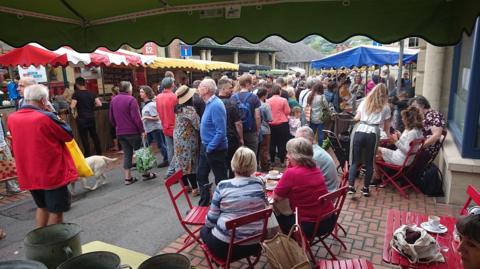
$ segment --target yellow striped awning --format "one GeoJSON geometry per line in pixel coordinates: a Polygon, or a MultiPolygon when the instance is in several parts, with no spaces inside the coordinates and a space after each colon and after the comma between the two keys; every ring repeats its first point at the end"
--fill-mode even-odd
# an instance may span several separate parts
{"type": "Polygon", "coordinates": [[[208,72],[206,65],[193,60],[183,59],[172,58],[156,57],[152,64],[147,65],[147,67],[155,69],[178,69],[192,71],[208,72]]]}
{"type": "Polygon", "coordinates": [[[239,66],[240,65],[227,62],[217,61],[194,60],[192,60],[205,65],[208,71],[237,71],[239,70],[239,66]]]}

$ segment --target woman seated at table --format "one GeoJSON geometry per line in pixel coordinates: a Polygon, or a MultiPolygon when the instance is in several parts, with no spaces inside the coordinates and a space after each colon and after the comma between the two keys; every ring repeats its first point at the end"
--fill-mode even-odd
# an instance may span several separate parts
{"type": "MultiPolygon", "coordinates": [[[[312,144],[304,138],[295,138],[288,141],[286,146],[287,150],[288,169],[283,174],[273,194],[274,204],[282,203],[283,200],[288,199],[293,213],[298,207],[300,217],[299,221],[305,234],[309,237],[313,235],[316,218],[333,209],[333,205],[330,202],[323,206],[318,206],[317,201],[319,197],[328,193],[328,190],[325,181],[324,176],[313,160],[313,151],[312,144]]],[[[291,227],[295,222],[295,216],[291,214],[289,215],[278,215],[277,217],[280,227],[284,233],[288,233],[291,227]]],[[[335,219],[333,215],[321,222],[317,231],[317,235],[322,235],[332,231],[335,224],[335,219]]]]}
{"type": "Polygon", "coordinates": [[[480,215],[469,215],[457,221],[456,225],[458,236],[459,234],[460,243],[457,250],[460,254],[462,260],[462,264],[465,269],[480,269],[480,215]]]}
{"type": "MultiPolygon", "coordinates": [[[[396,150],[394,150],[382,147],[378,147],[377,158],[382,158],[385,162],[397,165],[402,165],[404,162],[408,152],[410,148],[410,144],[413,140],[423,138],[422,127],[423,116],[416,107],[410,107],[409,108],[401,112],[402,121],[405,127],[405,129],[401,135],[398,131],[390,136],[396,146],[396,150]]],[[[409,165],[413,160],[412,155],[407,164],[409,165]]]]}
{"type": "MultiPolygon", "coordinates": [[[[236,177],[227,180],[223,180],[217,185],[205,223],[200,232],[200,237],[214,255],[222,259],[226,259],[230,240],[230,231],[226,229],[225,223],[230,220],[265,209],[267,204],[263,182],[258,178],[251,176],[256,170],[257,166],[255,153],[251,150],[245,147],[240,147],[235,153],[230,164],[236,177]]],[[[261,250],[260,243],[251,243],[248,245],[241,245],[233,247],[232,260],[243,258],[256,254],[261,250]]],[[[261,231],[263,227],[263,222],[259,221],[244,226],[238,227],[236,231],[236,240],[240,240],[248,237],[261,231]]]]}
{"type": "Polygon", "coordinates": [[[421,96],[415,96],[411,101],[411,106],[418,108],[421,114],[423,114],[423,134],[426,139],[424,144],[426,156],[427,159],[430,160],[436,157],[442,145],[441,144],[442,133],[446,126],[446,122],[444,116],[438,111],[432,109],[428,101],[425,97],[421,96]]]}

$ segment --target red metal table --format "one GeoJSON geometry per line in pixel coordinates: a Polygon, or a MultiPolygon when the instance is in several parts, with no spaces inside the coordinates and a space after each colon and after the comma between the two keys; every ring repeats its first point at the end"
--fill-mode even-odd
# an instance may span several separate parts
{"type": "Polygon", "coordinates": [[[457,243],[453,241],[453,233],[456,220],[454,217],[446,216],[440,216],[440,222],[448,228],[447,236],[443,235],[431,234],[436,239],[439,244],[448,246],[448,252],[442,252],[445,258],[445,263],[417,264],[411,264],[407,259],[391,248],[390,243],[393,236],[393,232],[403,224],[415,224],[419,227],[422,222],[428,221],[428,216],[423,214],[413,212],[399,211],[391,208],[388,212],[386,229],[385,232],[385,236],[383,256],[384,261],[391,264],[399,265],[404,269],[408,268],[431,269],[463,269],[460,256],[456,250],[457,243]]]}

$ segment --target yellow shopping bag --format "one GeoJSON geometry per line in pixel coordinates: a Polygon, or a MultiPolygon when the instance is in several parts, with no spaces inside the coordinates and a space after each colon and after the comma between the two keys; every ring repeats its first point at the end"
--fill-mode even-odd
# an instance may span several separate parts
{"type": "Polygon", "coordinates": [[[82,152],[78,146],[78,145],[74,139],[73,138],[70,142],[66,142],[66,145],[71,155],[78,173],[79,178],[80,177],[88,177],[93,175],[93,171],[92,170],[86,161],[82,152]]]}

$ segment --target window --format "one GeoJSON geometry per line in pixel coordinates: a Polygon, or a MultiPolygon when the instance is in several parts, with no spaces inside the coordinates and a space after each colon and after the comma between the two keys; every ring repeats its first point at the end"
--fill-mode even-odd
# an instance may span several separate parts
{"type": "Polygon", "coordinates": [[[413,38],[408,38],[408,48],[418,48],[419,46],[419,39],[415,37],[411,37],[413,38]]]}
{"type": "Polygon", "coordinates": [[[473,36],[468,37],[465,33],[461,42],[456,50],[460,50],[460,57],[458,65],[457,75],[458,75],[456,87],[451,89],[455,92],[454,99],[453,98],[454,105],[453,116],[453,120],[458,126],[459,130],[462,134],[464,133],[466,110],[467,103],[470,74],[472,60],[473,50],[473,36]]]}
{"type": "Polygon", "coordinates": [[[480,96],[480,76],[474,74],[480,73],[480,37],[479,20],[477,19],[475,30],[470,37],[464,34],[460,43],[455,47],[450,97],[448,121],[449,119],[449,128],[454,139],[460,149],[462,157],[480,159],[480,108],[479,104],[480,96]]]}

